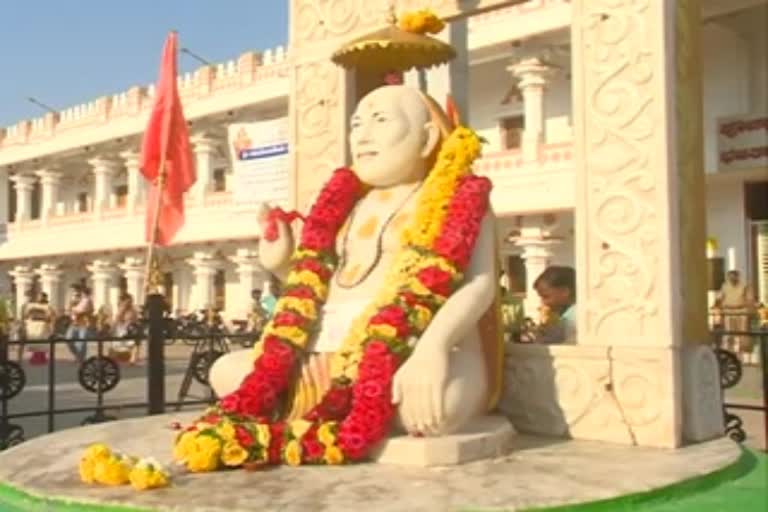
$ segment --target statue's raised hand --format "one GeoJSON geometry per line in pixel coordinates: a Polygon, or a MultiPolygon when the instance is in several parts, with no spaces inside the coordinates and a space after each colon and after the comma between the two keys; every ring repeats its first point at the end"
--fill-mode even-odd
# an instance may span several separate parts
{"type": "Polygon", "coordinates": [[[440,435],[445,421],[444,403],[448,373],[449,354],[444,350],[432,347],[427,344],[421,344],[401,367],[396,374],[393,381],[393,403],[399,405],[400,419],[405,429],[412,435],[440,435]]]}
{"type": "Polygon", "coordinates": [[[259,260],[266,269],[280,277],[289,261],[294,249],[293,235],[289,225],[292,218],[280,209],[271,209],[260,216],[260,220],[262,236],[259,245],[259,260]]]}

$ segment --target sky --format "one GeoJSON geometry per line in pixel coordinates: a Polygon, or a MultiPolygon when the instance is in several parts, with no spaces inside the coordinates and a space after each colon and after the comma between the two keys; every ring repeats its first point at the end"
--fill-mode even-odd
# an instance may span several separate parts
{"type": "MultiPolygon", "coordinates": [[[[156,81],[161,51],[167,31],[176,29],[179,33],[179,47],[186,47],[213,63],[229,60],[248,50],[261,50],[287,44],[289,0],[0,0],[0,127],[8,126],[24,119],[42,116],[46,111],[26,100],[30,96],[58,110],[123,91],[134,85],[145,85],[156,81]]],[[[178,61],[180,73],[193,70],[202,64],[180,52],[178,61]]]]}

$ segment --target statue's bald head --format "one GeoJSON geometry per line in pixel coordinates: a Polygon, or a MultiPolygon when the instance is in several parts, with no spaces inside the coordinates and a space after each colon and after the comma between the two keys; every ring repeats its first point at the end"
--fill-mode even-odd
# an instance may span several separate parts
{"type": "Polygon", "coordinates": [[[422,93],[415,89],[400,85],[381,87],[366,95],[359,103],[351,121],[350,145],[355,170],[363,181],[373,186],[384,187],[421,179],[427,171],[428,160],[439,141],[439,129],[433,118],[429,105],[422,93]]]}

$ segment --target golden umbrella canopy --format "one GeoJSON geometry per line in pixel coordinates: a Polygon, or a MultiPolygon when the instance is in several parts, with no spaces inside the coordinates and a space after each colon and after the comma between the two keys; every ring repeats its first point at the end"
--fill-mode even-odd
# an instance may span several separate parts
{"type": "Polygon", "coordinates": [[[437,39],[424,34],[423,31],[410,31],[400,28],[393,18],[391,25],[356,39],[344,45],[332,55],[332,61],[346,68],[378,73],[399,72],[404,72],[413,68],[424,69],[445,63],[455,58],[456,53],[453,47],[437,39]]]}

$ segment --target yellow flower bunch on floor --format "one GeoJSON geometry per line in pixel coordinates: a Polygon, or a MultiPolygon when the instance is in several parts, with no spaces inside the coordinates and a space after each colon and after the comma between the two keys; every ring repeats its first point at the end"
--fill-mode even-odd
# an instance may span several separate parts
{"type": "Polygon", "coordinates": [[[129,473],[129,481],[133,488],[137,490],[144,490],[167,487],[170,482],[170,475],[161,464],[151,458],[138,460],[138,462],[129,473]]]}
{"type": "Polygon", "coordinates": [[[413,12],[405,13],[400,17],[398,25],[400,29],[409,32],[419,34],[437,34],[443,30],[445,24],[435,13],[430,10],[421,10],[413,12]]]}
{"type": "Polygon", "coordinates": [[[130,483],[135,489],[140,490],[163,487],[169,485],[169,476],[159,463],[150,459],[141,460],[112,451],[107,445],[100,443],[89,446],[79,462],[79,472],[81,481],[87,484],[98,484],[112,486],[124,485],[130,483]]]}

